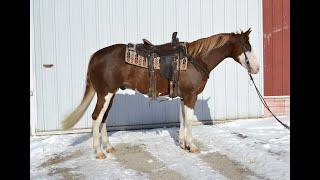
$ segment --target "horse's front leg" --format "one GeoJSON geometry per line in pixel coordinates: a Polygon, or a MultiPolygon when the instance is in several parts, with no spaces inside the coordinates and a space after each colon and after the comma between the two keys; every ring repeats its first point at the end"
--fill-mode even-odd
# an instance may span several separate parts
{"type": "Polygon", "coordinates": [[[186,149],[185,134],[185,126],[184,111],[184,105],[183,100],[179,101],[181,102],[179,110],[179,117],[180,123],[179,138],[179,142],[180,146],[182,149],[186,149]]]}
{"type": "Polygon", "coordinates": [[[197,98],[197,95],[191,95],[184,98],[184,107],[183,105],[184,111],[184,122],[185,122],[184,126],[185,142],[185,146],[193,153],[199,153],[200,151],[200,149],[193,143],[192,132],[192,120],[195,119],[196,119],[196,117],[194,113],[194,109],[197,98]]]}

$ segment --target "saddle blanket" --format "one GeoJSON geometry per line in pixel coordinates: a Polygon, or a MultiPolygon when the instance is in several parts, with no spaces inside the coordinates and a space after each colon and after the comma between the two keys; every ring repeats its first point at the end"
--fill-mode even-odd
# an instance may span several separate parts
{"type": "MultiPolygon", "coordinates": [[[[148,63],[147,58],[136,53],[136,51],[134,47],[127,47],[126,50],[125,62],[129,64],[130,64],[145,68],[148,68],[148,63]]],[[[186,70],[187,68],[187,57],[180,59],[180,70],[186,70]]],[[[153,59],[154,69],[160,69],[160,57],[156,57],[153,59]]],[[[177,65],[177,71],[179,67],[177,65]]]]}

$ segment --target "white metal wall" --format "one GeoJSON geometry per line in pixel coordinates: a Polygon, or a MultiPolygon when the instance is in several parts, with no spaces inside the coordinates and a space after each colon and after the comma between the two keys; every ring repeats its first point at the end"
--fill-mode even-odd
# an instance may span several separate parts
{"type": "MultiPolygon", "coordinates": [[[[66,113],[72,111],[80,102],[84,92],[87,65],[90,57],[94,52],[104,47],[117,43],[140,43],[142,38],[146,38],[157,45],[170,41],[172,32],[177,31],[180,41],[193,41],[200,38],[223,32],[234,32],[251,27],[253,31],[250,35],[252,46],[260,60],[261,67],[263,64],[263,55],[262,0],[179,0],[112,0],[108,1],[102,0],[33,0],[32,5],[31,23],[33,33],[31,47],[32,55],[31,60],[35,73],[36,109],[36,131],[40,132],[60,129],[60,123],[66,113]],[[42,64],[54,64],[53,68],[44,68],[42,64]]],[[[212,119],[217,120],[254,117],[258,117],[263,114],[262,107],[253,87],[250,83],[245,70],[231,59],[227,59],[213,71],[203,93],[200,94],[196,106],[196,114],[199,120],[207,120],[212,119]]],[[[179,104],[177,100],[169,102],[152,102],[150,109],[148,104],[149,100],[142,95],[129,90],[118,92],[110,116],[109,126],[118,126],[178,122],[178,110],[179,104]]],[[[75,128],[86,128],[91,127],[91,115],[96,101],[95,97],[87,112],[75,128]]],[[[261,91],[263,89],[263,70],[257,75],[253,75],[261,91]]]]}

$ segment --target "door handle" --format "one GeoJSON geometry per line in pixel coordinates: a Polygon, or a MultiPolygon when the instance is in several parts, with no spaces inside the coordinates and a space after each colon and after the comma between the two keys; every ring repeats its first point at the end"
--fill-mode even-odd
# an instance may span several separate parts
{"type": "Polygon", "coordinates": [[[54,66],[53,64],[43,64],[43,67],[48,68],[50,68],[54,66]]]}

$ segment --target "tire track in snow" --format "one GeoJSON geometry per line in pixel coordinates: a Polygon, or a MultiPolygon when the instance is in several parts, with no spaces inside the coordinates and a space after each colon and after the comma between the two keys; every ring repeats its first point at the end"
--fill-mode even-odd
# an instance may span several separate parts
{"type": "Polygon", "coordinates": [[[115,156],[116,160],[117,161],[127,168],[135,170],[139,173],[137,174],[142,174],[146,173],[147,174],[149,179],[152,180],[164,179],[181,180],[186,178],[182,176],[182,175],[174,171],[167,168],[166,167],[163,163],[153,156],[148,152],[144,150],[144,144],[138,145],[131,144],[127,143],[123,143],[121,144],[117,144],[115,147],[115,151],[113,155],[115,156]]]}
{"type": "Polygon", "coordinates": [[[197,154],[193,154],[181,149],[180,147],[176,145],[175,141],[172,137],[177,129],[175,128],[165,129],[168,131],[162,131],[163,135],[161,138],[153,139],[150,143],[146,143],[146,148],[152,155],[156,157],[160,160],[169,168],[183,175],[188,179],[197,179],[206,180],[206,179],[210,180],[212,179],[221,180],[228,179],[222,175],[218,172],[209,167],[206,163],[201,161],[197,154]]]}
{"type": "Polygon", "coordinates": [[[287,168],[287,162],[278,159],[272,155],[262,147],[256,145],[256,140],[250,136],[245,138],[240,138],[226,130],[219,128],[215,126],[195,126],[193,129],[193,134],[195,139],[200,142],[208,145],[212,152],[218,152],[223,155],[225,155],[231,160],[242,164],[247,167],[256,174],[257,174],[256,178],[269,179],[289,179],[290,172],[287,168]]]}

